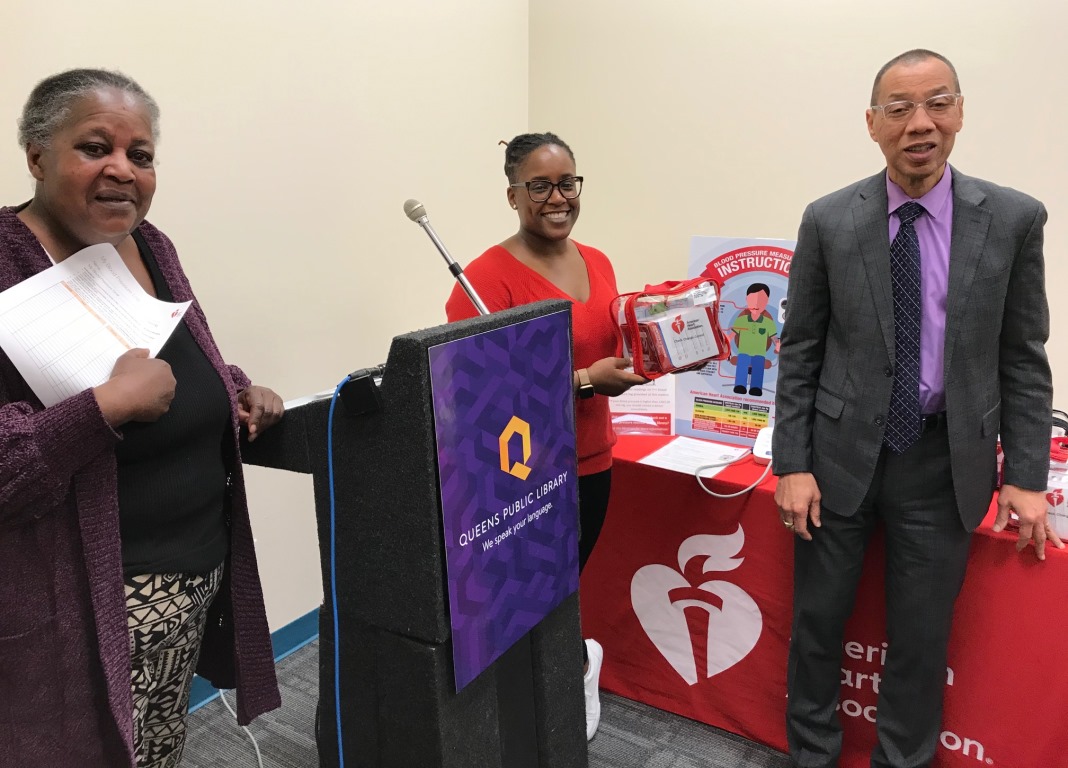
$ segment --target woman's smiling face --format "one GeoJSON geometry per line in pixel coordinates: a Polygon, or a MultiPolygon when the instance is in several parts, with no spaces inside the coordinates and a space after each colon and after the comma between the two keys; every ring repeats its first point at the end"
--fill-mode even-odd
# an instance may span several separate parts
{"type": "MultiPolygon", "coordinates": [[[[553,188],[550,196],[545,202],[533,202],[525,189],[521,187],[508,187],[508,199],[518,211],[521,229],[533,236],[554,242],[568,238],[578,217],[580,207],[579,198],[565,199],[557,188],[553,188]]],[[[532,151],[517,168],[516,184],[539,180],[546,181],[554,184],[576,175],[576,164],[566,149],[554,144],[546,144],[532,151]]]]}

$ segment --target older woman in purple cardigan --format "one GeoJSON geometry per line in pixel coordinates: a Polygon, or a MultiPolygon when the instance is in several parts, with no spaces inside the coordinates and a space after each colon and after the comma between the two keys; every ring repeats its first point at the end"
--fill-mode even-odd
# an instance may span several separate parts
{"type": "Polygon", "coordinates": [[[239,439],[242,428],[251,440],[282,418],[282,402],[271,390],[253,385],[241,370],[224,362],[169,239],[145,220],[154,192],[159,109],[136,82],[118,73],[82,69],[54,75],[35,86],[19,122],[19,139],[36,185],[32,201],[0,210],[0,290],[4,290],[93,244],[111,243],[145,291],[163,300],[194,303],[156,359],[137,349],[119,357],[108,380],[46,409],[4,353],[0,351],[0,766],[105,768],[177,766],[182,754],[190,684],[196,669],[218,687],[237,688],[238,718],[243,724],[280,703],[242,476],[239,439]]]}

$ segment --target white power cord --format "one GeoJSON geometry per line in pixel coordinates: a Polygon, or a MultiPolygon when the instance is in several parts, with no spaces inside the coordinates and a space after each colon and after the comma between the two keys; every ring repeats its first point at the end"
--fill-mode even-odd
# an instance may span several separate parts
{"type": "MultiPolygon", "coordinates": [[[[245,733],[251,741],[255,751],[258,768],[264,768],[262,758],[258,744],[255,738],[248,727],[244,726],[239,726],[245,733]]],[[[235,710],[231,707],[225,696],[225,692],[220,689],[219,696],[228,712],[233,716],[236,722],[237,716],[235,710]]]]}
{"type": "Polygon", "coordinates": [[[721,494],[711,490],[705,485],[701,476],[701,472],[706,470],[724,467],[732,465],[744,459],[752,454],[752,450],[748,450],[736,458],[728,461],[702,465],[696,468],[695,473],[695,478],[702,489],[708,494],[717,498],[728,499],[737,497],[743,495],[752,491],[760,485],[766,478],[770,472],[771,468],[770,462],[766,464],[763,472],[757,480],[742,490],[728,494],[721,494]]]}

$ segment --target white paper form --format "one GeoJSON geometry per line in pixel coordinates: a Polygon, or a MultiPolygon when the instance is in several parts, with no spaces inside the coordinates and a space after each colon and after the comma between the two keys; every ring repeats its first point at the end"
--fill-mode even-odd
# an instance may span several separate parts
{"type": "MultiPolygon", "coordinates": [[[[655,466],[690,475],[694,475],[698,467],[713,464],[724,464],[737,459],[749,452],[748,448],[727,445],[686,437],[676,437],[674,440],[640,460],[639,463],[655,466]]],[[[724,467],[718,467],[702,470],[701,478],[709,478],[719,473],[724,467]]]]}
{"type": "Polygon", "coordinates": [[[0,293],[0,346],[46,407],[108,380],[117,358],[131,348],[147,348],[153,357],[158,353],[184,315],[191,302],[173,303],[161,301],[147,294],[126,267],[116,249],[110,244],[97,244],[81,250],[56,265],[0,293]]]}

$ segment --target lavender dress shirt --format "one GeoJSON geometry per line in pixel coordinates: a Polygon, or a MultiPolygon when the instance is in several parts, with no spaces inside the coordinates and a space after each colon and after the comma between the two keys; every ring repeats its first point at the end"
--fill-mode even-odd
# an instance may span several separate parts
{"type": "MultiPolygon", "coordinates": [[[[952,231],[953,203],[951,169],[947,163],[942,179],[927,193],[916,200],[926,211],[914,223],[920,246],[921,270],[920,372],[919,393],[921,411],[926,415],[945,411],[944,364],[944,352],[950,249],[952,231]]],[[[890,243],[894,240],[900,227],[900,220],[894,212],[898,207],[912,199],[887,176],[887,184],[890,243]]]]}

